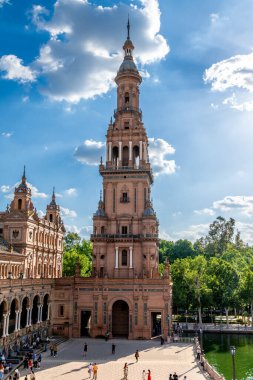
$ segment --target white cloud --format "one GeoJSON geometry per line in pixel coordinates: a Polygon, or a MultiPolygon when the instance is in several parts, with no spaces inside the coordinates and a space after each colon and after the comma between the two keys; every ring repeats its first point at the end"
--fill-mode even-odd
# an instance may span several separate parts
{"type": "Polygon", "coordinates": [[[235,92],[230,96],[223,100],[223,104],[240,111],[253,111],[253,98],[251,94],[253,93],[253,53],[233,56],[227,59],[214,64],[204,72],[204,83],[211,83],[211,88],[213,91],[224,92],[232,89],[244,97],[243,101],[238,103],[237,99],[237,95],[235,92]]]}
{"type": "Polygon", "coordinates": [[[209,224],[199,224],[195,225],[192,225],[188,228],[182,231],[177,232],[173,232],[173,235],[174,239],[172,240],[187,239],[191,241],[194,242],[198,239],[207,235],[209,228],[209,224]]]}
{"type": "Polygon", "coordinates": [[[37,215],[38,213],[39,218],[43,218],[45,216],[45,212],[41,210],[37,210],[37,215]]]}
{"type": "Polygon", "coordinates": [[[65,208],[61,206],[60,208],[62,217],[72,218],[76,218],[77,217],[77,213],[73,210],[71,210],[67,208],[65,208]]]}
{"type": "Polygon", "coordinates": [[[244,55],[237,55],[224,60],[212,65],[210,68],[205,71],[204,78],[205,83],[211,82],[212,90],[217,91],[224,91],[231,88],[241,88],[253,93],[253,82],[252,78],[253,74],[253,53],[244,55]]]}
{"type": "Polygon", "coordinates": [[[65,223],[65,228],[67,232],[72,232],[76,233],[82,237],[82,238],[89,239],[92,232],[93,228],[92,226],[87,226],[79,227],[75,225],[66,225],[65,223]]]}
{"type": "Polygon", "coordinates": [[[39,5],[34,5],[32,11],[32,20],[38,30],[49,32],[49,40],[40,49],[39,55],[29,67],[23,66],[21,59],[13,55],[7,56],[2,63],[2,70],[7,71],[6,78],[19,80],[20,82],[35,81],[36,75],[42,77],[45,84],[40,90],[43,94],[56,101],[65,101],[74,103],[106,93],[113,85],[113,80],[123,58],[122,45],[126,36],[126,30],[124,26],[129,12],[131,23],[131,38],[136,46],[135,55],[136,61],[143,65],[158,61],[164,58],[169,52],[169,47],[165,39],[160,33],[160,12],[158,0],[140,0],[138,6],[115,1],[115,5],[103,7],[103,0],[94,4],[84,0],[57,0],[54,5],[54,10],[50,19],[48,10],[44,7],[39,5]]]}
{"type": "Polygon", "coordinates": [[[220,210],[224,212],[237,211],[241,213],[242,215],[251,216],[253,215],[253,196],[227,196],[220,200],[213,202],[213,209],[220,210]]]}
{"type": "Polygon", "coordinates": [[[0,0],[0,8],[3,7],[4,4],[10,4],[10,1],[8,0],[0,0]]]}
{"type": "MultiPolygon", "coordinates": [[[[36,187],[28,182],[27,183],[28,187],[31,189],[32,197],[35,198],[46,198],[49,196],[46,193],[40,192],[39,191],[36,187]]],[[[20,184],[16,184],[17,187],[20,184]]]]}
{"type": "Polygon", "coordinates": [[[166,141],[160,138],[154,139],[156,138],[149,138],[149,156],[152,167],[153,170],[155,175],[158,176],[162,174],[166,174],[167,175],[175,173],[176,169],[178,168],[176,165],[175,160],[169,160],[168,161],[167,156],[175,153],[175,148],[174,148],[166,141]]]}
{"type": "Polygon", "coordinates": [[[23,96],[22,98],[22,102],[25,103],[27,103],[29,100],[29,96],[23,96]]]}
{"type": "Polygon", "coordinates": [[[1,191],[4,193],[8,193],[10,190],[10,186],[8,185],[2,185],[1,187],[1,191]]]}
{"type": "Polygon", "coordinates": [[[213,216],[215,214],[214,210],[213,210],[210,208],[203,208],[205,209],[198,210],[194,210],[194,213],[198,215],[206,215],[213,216]]]}
{"type": "Polygon", "coordinates": [[[242,240],[246,243],[250,245],[253,245],[253,224],[251,223],[236,222],[236,230],[237,228],[239,232],[240,230],[242,240]]]}
{"type": "MultiPolygon", "coordinates": [[[[1,186],[1,190],[2,192],[8,194],[4,196],[8,199],[12,199],[15,188],[19,186],[20,182],[17,182],[16,184],[12,186],[8,185],[3,185],[1,186]]],[[[35,186],[28,182],[27,181],[27,186],[31,189],[32,197],[35,198],[47,198],[48,196],[46,193],[40,192],[39,191],[35,186]]]]}
{"type": "Polygon", "coordinates": [[[4,79],[8,79],[15,80],[21,83],[33,82],[36,80],[36,76],[34,71],[29,67],[28,66],[24,66],[23,63],[22,59],[21,59],[14,55],[5,55],[0,58],[0,71],[4,71],[5,73],[3,76],[4,79]]]}
{"type": "MultiPolygon", "coordinates": [[[[153,171],[156,176],[163,174],[172,174],[176,171],[177,167],[175,161],[167,159],[167,155],[174,154],[175,150],[168,142],[160,138],[149,138],[149,156],[153,171]]],[[[100,161],[100,157],[103,156],[105,148],[105,143],[98,141],[92,140],[86,140],[79,146],[75,150],[74,155],[78,161],[84,164],[91,165],[98,165],[100,161]]]]}
{"type": "Polygon", "coordinates": [[[64,193],[68,196],[76,196],[77,194],[77,189],[73,188],[70,188],[64,191],[64,193]]]}
{"type": "Polygon", "coordinates": [[[214,13],[210,14],[210,19],[212,24],[214,24],[219,20],[220,16],[218,13],[214,13]]]}
{"type": "Polygon", "coordinates": [[[104,155],[105,145],[105,143],[93,140],[89,140],[87,139],[79,146],[75,149],[75,151],[74,155],[78,161],[84,164],[91,165],[98,165],[100,160],[100,157],[104,155]]]}
{"type": "Polygon", "coordinates": [[[1,135],[6,138],[10,138],[13,134],[13,132],[2,132],[2,134],[1,135]]]}

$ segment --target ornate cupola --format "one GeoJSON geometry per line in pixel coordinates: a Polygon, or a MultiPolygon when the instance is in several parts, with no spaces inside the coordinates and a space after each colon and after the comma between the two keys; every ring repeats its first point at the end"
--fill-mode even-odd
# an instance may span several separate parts
{"type": "Polygon", "coordinates": [[[24,212],[28,212],[28,213],[34,210],[34,207],[31,201],[31,190],[28,186],[26,180],[26,174],[25,167],[24,165],[24,169],[20,184],[15,188],[14,193],[14,198],[10,205],[10,211],[19,210],[24,212]]]}
{"type": "Polygon", "coordinates": [[[56,223],[60,222],[61,224],[60,212],[60,208],[58,204],[57,206],[55,192],[55,188],[53,188],[53,191],[51,201],[49,205],[47,205],[46,214],[45,219],[52,223],[56,223]]]}

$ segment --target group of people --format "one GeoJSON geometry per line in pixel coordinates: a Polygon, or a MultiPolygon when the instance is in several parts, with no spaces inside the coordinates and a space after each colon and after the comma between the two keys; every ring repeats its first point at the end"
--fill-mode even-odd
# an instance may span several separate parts
{"type": "MultiPolygon", "coordinates": [[[[169,376],[169,380],[178,380],[179,378],[179,377],[175,371],[173,375],[171,373],[169,376]]],[[[185,375],[183,378],[183,380],[187,380],[187,376],[185,375]]]]}
{"type": "Polygon", "coordinates": [[[28,369],[31,371],[33,371],[33,368],[40,368],[42,359],[42,355],[40,352],[40,354],[29,352],[25,357],[23,364],[24,368],[24,369],[28,369]]]}
{"type": "Polygon", "coordinates": [[[89,379],[96,380],[97,378],[98,367],[96,363],[89,363],[88,368],[89,379]]]}

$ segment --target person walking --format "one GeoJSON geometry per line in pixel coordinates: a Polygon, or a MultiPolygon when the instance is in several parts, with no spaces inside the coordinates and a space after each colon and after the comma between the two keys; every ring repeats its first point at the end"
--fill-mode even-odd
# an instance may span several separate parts
{"type": "Polygon", "coordinates": [[[57,350],[57,344],[54,344],[53,349],[53,354],[55,358],[57,356],[57,352],[58,348],[57,350]]]}
{"type": "Polygon", "coordinates": [[[144,369],[142,372],[142,380],[146,380],[146,373],[144,369]]]}
{"type": "Polygon", "coordinates": [[[169,375],[169,380],[173,380],[172,374],[169,375]]]}
{"type": "Polygon", "coordinates": [[[115,354],[116,345],[114,344],[112,344],[112,354],[115,354]]]}
{"type": "Polygon", "coordinates": [[[35,380],[35,375],[33,371],[31,371],[30,378],[30,380],[35,380]]]}
{"type": "Polygon", "coordinates": [[[173,380],[178,380],[178,376],[175,371],[173,375],[173,380]]]}
{"type": "Polygon", "coordinates": [[[93,380],[97,380],[97,377],[98,367],[96,363],[94,363],[93,368],[93,380]]]}
{"type": "Polygon", "coordinates": [[[135,353],[135,357],[137,363],[138,362],[139,356],[139,350],[137,349],[135,353]]]}
{"type": "Polygon", "coordinates": [[[54,352],[53,347],[53,346],[51,343],[50,348],[51,357],[53,357],[54,352]]]}
{"type": "Polygon", "coordinates": [[[151,380],[151,371],[149,369],[148,372],[147,380],[151,380]]]}
{"type": "Polygon", "coordinates": [[[183,380],[187,380],[187,378],[188,377],[184,376],[183,380]]]}
{"type": "Polygon", "coordinates": [[[124,380],[127,380],[128,378],[128,365],[126,362],[123,368],[124,380]]]}
{"type": "Polygon", "coordinates": [[[85,341],[84,348],[84,357],[86,357],[87,353],[88,347],[87,343],[85,341]]]}
{"type": "Polygon", "coordinates": [[[93,376],[92,377],[93,373],[93,367],[91,363],[89,363],[88,368],[88,372],[90,380],[93,376]]]}

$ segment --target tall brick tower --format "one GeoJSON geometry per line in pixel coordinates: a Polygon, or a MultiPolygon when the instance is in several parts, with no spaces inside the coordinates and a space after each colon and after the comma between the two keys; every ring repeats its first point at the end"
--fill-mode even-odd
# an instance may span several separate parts
{"type": "Polygon", "coordinates": [[[93,218],[93,225],[94,229],[91,238],[93,242],[93,277],[107,279],[109,284],[111,280],[118,284],[140,284],[132,289],[131,300],[133,304],[134,323],[130,321],[127,312],[129,308],[127,301],[118,300],[112,307],[112,319],[110,323],[110,329],[113,335],[127,335],[142,336],[146,326],[145,336],[150,338],[150,335],[167,331],[170,311],[170,285],[168,267],[165,278],[161,279],[158,271],[159,259],[158,221],[151,202],[150,195],[153,177],[148,155],[148,139],[142,119],[142,112],[139,106],[139,86],[142,80],[133,58],[134,46],[130,38],[130,25],[128,20],[127,31],[127,38],[123,46],[124,58],[115,79],[117,86],[117,107],[114,112],[114,122],[111,118],[106,137],[106,163],[99,166],[100,173],[103,178],[103,194],[100,199],[98,209],[93,218]],[[160,289],[163,294],[162,299],[157,298],[155,284],[164,285],[160,289]],[[139,323],[138,318],[142,321],[143,326],[142,331],[137,332],[139,323]],[[152,306],[143,300],[151,300],[155,294],[152,306]],[[138,303],[140,290],[142,294],[142,302],[138,303]],[[133,333],[133,323],[136,330],[133,333]]]}
{"type": "Polygon", "coordinates": [[[93,233],[90,238],[93,243],[92,276],[88,278],[81,277],[78,267],[74,278],[57,279],[53,297],[53,331],[73,337],[88,336],[96,337],[108,333],[113,337],[124,336],[130,339],[147,338],[162,334],[166,337],[171,327],[171,312],[172,286],[170,276],[169,264],[166,263],[163,277],[159,276],[158,231],[158,222],[150,198],[150,190],[153,178],[148,156],[148,139],[142,120],[142,113],[139,107],[139,87],[142,79],[134,62],[132,54],[134,47],[130,37],[129,21],[127,37],[123,47],[125,55],[115,79],[117,86],[117,107],[114,113],[114,120],[109,123],[106,139],[106,162],[100,164],[99,171],[103,179],[103,186],[97,210],[93,217],[93,233]]]}

